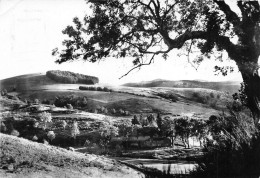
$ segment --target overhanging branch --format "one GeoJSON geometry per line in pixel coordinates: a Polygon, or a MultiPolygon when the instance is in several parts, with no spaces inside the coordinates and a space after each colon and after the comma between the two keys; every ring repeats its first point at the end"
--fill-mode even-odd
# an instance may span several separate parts
{"type": "Polygon", "coordinates": [[[146,65],[150,65],[154,59],[154,58],[156,54],[153,54],[149,62],[147,63],[141,63],[138,65],[129,70],[126,74],[122,75],[119,79],[120,79],[126,76],[132,71],[136,69],[146,65]]]}

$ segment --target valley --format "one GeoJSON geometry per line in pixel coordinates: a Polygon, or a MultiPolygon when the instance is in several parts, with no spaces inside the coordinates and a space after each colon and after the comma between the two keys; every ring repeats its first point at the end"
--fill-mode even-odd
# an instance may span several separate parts
{"type": "MultiPolygon", "coordinates": [[[[64,84],[55,82],[43,74],[32,74],[6,79],[1,81],[1,91],[6,90],[5,94],[1,96],[0,100],[1,112],[1,133],[22,137],[32,141],[64,148],[71,148],[77,152],[88,154],[104,155],[117,160],[121,163],[140,171],[153,168],[147,172],[157,170],[172,169],[171,173],[176,174],[186,174],[189,172],[187,166],[193,170],[195,161],[203,154],[200,144],[194,145],[194,142],[199,143],[198,137],[193,136],[193,140],[188,141],[191,135],[186,138],[182,133],[178,136],[174,130],[175,121],[181,120],[190,124],[203,123],[207,122],[211,115],[217,115],[222,112],[226,112],[226,106],[233,98],[225,91],[214,90],[209,88],[188,88],[164,87],[160,86],[150,87],[112,86],[100,84],[91,85],[81,84],[64,84]],[[49,118],[51,120],[45,123],[43,118],[49,118]],[[86,90],[79,89],[83,86],[86,90]]],[[[9,138],[1,137],[2,141],[6,139],[14,139],[13,137],[9,138]]],[[[12,163],[18,169],[20,165],[12,163]]]]}

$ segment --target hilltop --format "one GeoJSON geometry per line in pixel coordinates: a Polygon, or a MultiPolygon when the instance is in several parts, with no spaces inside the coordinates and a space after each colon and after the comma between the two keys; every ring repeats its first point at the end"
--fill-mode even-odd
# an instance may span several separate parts
{"type": "Polygon", "coordinates": [[[1,90],[5,89],[10,92],[13,91],[18,91],[37,90],[42,89],[42,86],[57,84],[95,84],[99,82],[99,80],[97,77],[80,74],[67,71],[51,70],[52,71],[47,71],[45,75],[45,73],[36,73],[24,75],[17,76],[1,80],[0,81],[0,88],[1,90]]]}
{"type": "Polygon", "coordinates": [[[122,86],[135,87],[142,87],[146,88],[157,87],[162,87],[181,88],[202,88],[211,89],[219,91],[225,91],[231,93],[231,94],[237,92],[240,86],[240,83],[235,81],[215,82],[204,81],[192,80],[182,80],[174,81],[159,79],[155,79],[157,80],[138,82],[140,83],[127,83],[122,86]]]}

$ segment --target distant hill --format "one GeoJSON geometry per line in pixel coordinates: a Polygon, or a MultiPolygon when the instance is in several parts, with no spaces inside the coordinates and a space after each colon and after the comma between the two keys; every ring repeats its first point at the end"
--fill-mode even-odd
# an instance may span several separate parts
{"type": "Polygon", "coordinates": [[[45,74],[43,73],[36,73],[24,75],[17,76],[1,80],[0,81],[0,90],[5,89],[9,92],[14,91],[20,91],[35,90],[44,89],[41,87],[48,85],[50,85],[62,83],[69,84],[69,83],[76,84],[74,83],[93,84],[98,83],[98,79],[97,77],[89,76],[71,72],[65,71],[60,71],[54,70],[56,71],[49,71],[45,74]],[[66,79],[71,79],[74,81],[70,82],[68,82],[70,81],[66,79]]]}
{"type": "Polygon", "coordinates": [[[46,76],[55,81],[61,83],[78,84],[95,84],[99,82],[99,79],[97,77],[85,75],[68,71],[52,70],[46,72],[46,76]]]}
{"type": "Polygon", "coordinates": [[[38,86],[55,84],[58,83],[54,81],[47,77],[46,76],[45,74],[41,73],[33,73],[35,74],[30,74],[17,76],[1,80],[0,81],[0,90],[5,89],[9,92],[15,90],[21,91],[35,88],[38,86]]]}
{"type": "Polygon", "coordinates": [[[127,83],[122,86],[135,87],[141,87],[145,88],[156,87],[163,87],[182,88],[203,88],[212,89],[220,91],[225,91],[231,93],[233,93],[237,92],[240,87],[240,83],[235,81],[215,82],[204,81],[192,80],[186,80],[172,81],[168,80],[156,79],[156,80],[140,82],[138,83],[127,83]]]}

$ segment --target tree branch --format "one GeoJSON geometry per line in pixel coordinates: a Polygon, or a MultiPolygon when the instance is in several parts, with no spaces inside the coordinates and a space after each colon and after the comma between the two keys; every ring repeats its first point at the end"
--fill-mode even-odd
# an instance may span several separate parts
{"type": "Polygon", "coordinates": [[[221,0],[214,0],[214,1],[219,7],[221,11],[223,11],[226,16],[227,20],[232,23],[235,27],[239,27],[240,23],[240,20],[237,14],[231,10],[229,6],[223,1],[225,0],[219,1],[221,0]]]}
{"type": "Polygon", "coordinates": [[[122,75],[119,79],[120,79],[128,75],[129,73],[137,68],[139,68],[145,65],[150,65],[154,59],[154,58],[156,54],[153,54],[153,55],[148,63],[141,63],[138,65],[129,70],[126,74],[122,75]]]}
{"type": "Polygon", "coordinates": [[[193,40],[192,40],[189,48],[188,51],[187,57],[188,63],[190,63],[193,68],[197,71],[199,66],[197,68],[190,60],[190,53],[192,48],[193,42],[193,40]]]}
{"type": "Polygon", "coordinates": [[[174,7],[178,2],[176,2],[172,5],[168,7],[170,8],[165,10],[167,11],[164,12],[163,19],[167,16],[167,15],[174,7]]]}

